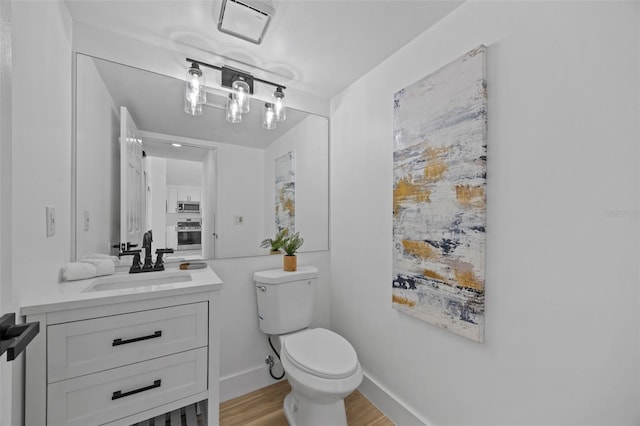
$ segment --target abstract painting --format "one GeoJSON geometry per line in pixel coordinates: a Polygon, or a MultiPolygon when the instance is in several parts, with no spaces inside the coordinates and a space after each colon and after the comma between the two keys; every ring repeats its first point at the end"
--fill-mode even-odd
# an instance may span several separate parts
{"type": "Polygon", "coordinates": [[[286,228],[291,235],[295,232],[295,154],[293,150],[275,159],[275,210],[276,232],[279,233],[286,228]]]}
{"type": "Polygon", "coordinates": [[[486,46],[479,46],[458,59],[394,94],[393,191],[393,251],[392,304],[395,309],[479,342],[484,341],[484,299],[485,277],[487,103],[486,78],[486,46]]]}

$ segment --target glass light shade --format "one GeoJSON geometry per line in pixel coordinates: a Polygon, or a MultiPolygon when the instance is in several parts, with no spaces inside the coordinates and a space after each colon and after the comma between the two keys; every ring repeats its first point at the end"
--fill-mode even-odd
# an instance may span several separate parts
{"type": "Polygon", "coordinates": [[[197,64],[192,64],[192,66],[188,69],[186,81],[185,99],[193,103],[194,101],[199,104],[203,104],[206,103],[206,89],[204,76],[197,64]]]}
{"type": "Polygon", "coordinates": [[[273,95],[274,99],[274,109],[275,113],[276,121],[286,121],[286,107],[284,99],[284,94],[279,86],[273,95]]]}
{"type": "Polygon", "coordinates": [[[232,123],[238,123],[242,122],[242,116],[239,104],[237,98],[234,94],[229,94],[229,98],[226,105],[226,120],[232,123]]]}
{"type": "Polygon", "coordinates": [[[249,85],[243,80],[238,80],[233,81],[232,85],[232,89],[235,93],[238,104],[240,108],[240,112],[243,113],[249,112],[250,108],[249,104],[250,96],[249,85]]]}
{"type": "Polygon", "coordinates": [[[189,100],[185,99],[184,102],[184,111],[189,114],[192,115],[202,115],[202,104],[189,100]]]}
{"type": "Polygon", "coordinates": [[[262,127],[266,129],[276,129],[276,120],[274,107],[274,103],[265,103],[263,115],[263,120],[262,127]]]}

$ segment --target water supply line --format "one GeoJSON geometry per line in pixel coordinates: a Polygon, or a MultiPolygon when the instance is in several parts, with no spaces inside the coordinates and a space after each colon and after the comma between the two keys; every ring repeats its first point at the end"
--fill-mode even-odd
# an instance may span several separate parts
{"type": "MultiPolygon", "coordinates": [[[[265,360],[265,361],[269,366],[269,373],[273,379],[278,380],[282,379],[285,374],[284,367],[282,373],[280,376],[275,376],[272,370],[275,364],[274,359],[270,356],[268,356],[265,360]]],[[[280,355],[273,345],[271,340],[271,336],[269,334],[268,338],[268,342],[271,348],[278,358],[279,361],[281,361],[280,355]]]]}

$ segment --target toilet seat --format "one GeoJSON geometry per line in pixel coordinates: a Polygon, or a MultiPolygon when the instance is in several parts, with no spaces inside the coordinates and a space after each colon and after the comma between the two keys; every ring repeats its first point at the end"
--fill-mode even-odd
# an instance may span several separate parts
{"type": "Polygon", "coordinates": [[[357,355],[351,344],[341,336],[329,330],[321,328],[307,330],[287,337],[283,342],[282,353],[295,367],[311,375],[328,379],[341,379],[353,375],[357,370],[359,365],[357,355]]]}

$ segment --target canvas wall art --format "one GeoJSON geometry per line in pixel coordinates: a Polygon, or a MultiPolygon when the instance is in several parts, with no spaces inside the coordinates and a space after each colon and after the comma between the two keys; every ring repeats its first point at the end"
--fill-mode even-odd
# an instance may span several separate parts
{"type": "Polygon", "coordinates": [[[487,122],[486,47],[481,45],[458,59],[394,94],[394,118],[393,164],[394,174],[393,203],[393,257],[392,302],[393,308],[478,342],[484,341],[485,236],[486,232],[486,159],[487,122]]]}
{"type": "Polygon", "coordinates": [[[295,231],[295,151],[291,151],[275,159],[275,210],[276,232],[278,233],[285,229],[292,235],[295,231]]]}

